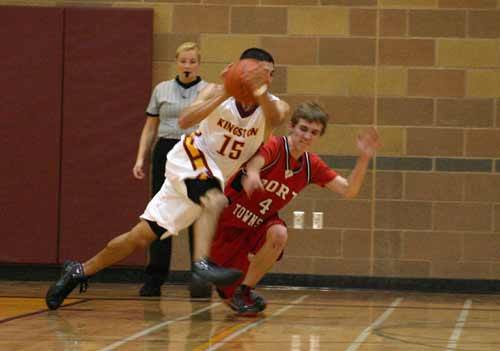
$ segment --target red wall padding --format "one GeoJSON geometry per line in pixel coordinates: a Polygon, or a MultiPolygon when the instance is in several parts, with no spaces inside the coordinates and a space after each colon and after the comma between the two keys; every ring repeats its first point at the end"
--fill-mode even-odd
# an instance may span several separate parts
{"type": "Polygon", "coordinates": [[[61,104],[63,9],[56,8],[0,6],[0,13],[0,154],[1,158],[0,187],[0,220],[2,224],[0,252],[0,262],[23,263],[55,263],[57,258],[57,237],[59,181],[61,104]]]}
{"type": "MultiPolygon", "coordinates": [[[[66,8],[65,13],[65,53],[62,146],[60,260],[70,258],[82,260],[87,259],[103,248],[107,241],[130,228],[136,223],[147,203],[149,182],[134,180],[131,171],[135,160],[140,133],[145,121],[145,111],[151,89],[152,33],[153,10],[147,9],[66,8]]],[[[144,264],[144,252],[140,252],[121,263],[130,264],[144,264]]]]}

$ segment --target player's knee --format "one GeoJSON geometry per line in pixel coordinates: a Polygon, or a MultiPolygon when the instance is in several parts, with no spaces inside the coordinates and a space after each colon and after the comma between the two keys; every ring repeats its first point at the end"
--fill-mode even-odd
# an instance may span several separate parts
{"type": "Polygon", "coordinates": [[[148,240],[143,237],[137,237],[134,242],[136,247],[141,248],[146,248],[150,245],[151,241],[148,240]]]}
{"type": "Polygon", "coordinates": [[[271,243],[273,248],[278,249],[281,251],[285,248],[287,242],[288,236],[286,227],[279,225],[281,226],[275,226],[271,227],[268,233],[268,239],[271,243]]]}
{"type": "Polygon", "coordinates": [[[153,238],[147,230],[145,230],[143,226],[137,225],[139,226],[134,227],[131,231],[127,233],[127,240],[136,247],[141,248],[145,248],[149,246],[153,240],[153,238]]]}

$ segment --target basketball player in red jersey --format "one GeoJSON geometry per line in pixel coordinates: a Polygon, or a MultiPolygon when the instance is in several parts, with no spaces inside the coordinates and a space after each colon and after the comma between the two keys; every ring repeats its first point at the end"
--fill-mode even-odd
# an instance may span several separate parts
{"type": "Polygon", "coordinates": [[[225,194],[230,201],[219,219],[217,233],[211,249],[211,259],[221,266],[236,268],[244,272],[245,276],[232,285],[218,289],[219,294],[232,309],[241,314],[253,314],[263,311],[266,306],[265,300],[254,292],[254,288],[260,280],[282,256],[287,240],[287,229],[283,220],[279,218],[278,212],[309,184],[313,183],[340,194],[346,198],[353,198],[358,194],[371,159],[380,145],[377,130],[371,128],[361,133],[356,141],[360,155],[350,176],[345,178],[338,174],[315,154],[307,152],[325,131],[328,121],[328,115],[316,103],[308,102],[300,105],[294,112],[290,122],[290,134],[286,137],[273,136],[235,177],[226,185],[225,194]]]}

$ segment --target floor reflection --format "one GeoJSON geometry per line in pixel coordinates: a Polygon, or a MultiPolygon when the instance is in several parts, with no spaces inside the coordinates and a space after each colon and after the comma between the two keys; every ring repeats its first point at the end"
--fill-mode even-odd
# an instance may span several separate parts
{"type": "Polygon", "coordinates": [[[0,350],[63,351],[113,350],[128,351],[172,351],[243,350],[254,351],[309,350],[326,350],[417,351],[425,349],[443,349],[468,350],[498,350],[500,321],[500,297],[496,295],[425,294],[406,292],[327,290],[266,290],[269,303],[266,313],[256,318],[238,317],[214,296],[211,300],[192,300],[184,287],[173,287],[160,299],[137,297],[137,285],[99,284],[80,303],[66,306],[56,311],[32,308],[40,305],[43,283],[22,285],[6,284],[2,288],[7,293],[0,302],[0,307],[9,310],[9,318],[0,321],[0,350]],[[33,312],[25,313],[28,305],[33,312]]]}
{"type": "Polygon", "coordinates": [[[60,315],[56,312],[52,311],[48,313],[46,320],[50,331],[52,331],[55,338],[55,351],[82,351],[81,344],[83,337],[79,334],[78,329],[78,321],[70,319],[65,318],[60,315]]]}

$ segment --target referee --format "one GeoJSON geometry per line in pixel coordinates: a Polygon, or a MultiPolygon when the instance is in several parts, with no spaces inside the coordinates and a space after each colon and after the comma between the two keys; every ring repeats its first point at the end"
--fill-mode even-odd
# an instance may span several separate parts
{"type": "MultiPolygon", "coordinates": [[[[179,129],[177,120],[180,112],[194,101],[198,94],[207,84],[198,74],[200,63],[200,50],[198,44],[191,42],[185,42],[176,49],[176,60],[177,76],[173,79],[159,83],[154,89],[148,106],[146,110],[147,119],[141,134],[137,156],[133,171],[134,178],[144,179],[145,175],[144,165],[154,143],[157,139],[152,155],[152,173],[151,196],[155,195],[160,189],[165,179],[165,171],[166,155],[180,139],[182,134],[189,134],[197,128],[185,130],[179,129]]],[[[145,282],[140,291],[140,296],[161,296],[161,287],[169,273],[170,269],[172,242],[172,235],[162,240],[156,240],[150,246],[148,252],[148,261],[145,271],[145,282]]],[[[211,286],[204,282],[191,280],[190,295],[194,298],[206,298],[211,296],[211,286]]],[[[188,228],[191,259],[193,255],[193,230],[192,226],[188,228]]]]}

